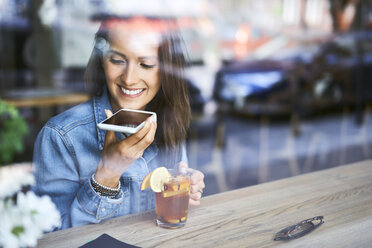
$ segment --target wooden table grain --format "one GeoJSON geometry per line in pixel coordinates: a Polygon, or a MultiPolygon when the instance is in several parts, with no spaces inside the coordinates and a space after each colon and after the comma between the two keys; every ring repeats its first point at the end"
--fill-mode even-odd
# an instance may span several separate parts
{"type": "Polygon", "coordinates": [[[306,174],[209,196],[202,199],[201,206],[191,208],[186,226],[180,229],[174,230],[163,229],[156,226],[154,221],[155,215],[154,211],[115,218],[99,224],[94,224],[68,229],[47,234],[39,241],[38,247],[78,247],[106,233],[122,241],[142,247],[308,247],[372,247],[372,160],[365,161],[306,174]],[[291,241],[273,241],[275,233],[283,228],[301,221],[301,220],[320,215],[324,216],[324,224],[305,236],[291,241]]]}

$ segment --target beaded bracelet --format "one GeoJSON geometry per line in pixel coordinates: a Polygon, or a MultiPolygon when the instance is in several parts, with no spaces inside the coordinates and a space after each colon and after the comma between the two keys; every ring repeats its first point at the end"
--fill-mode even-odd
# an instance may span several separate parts
{"type": "Polygon", "coordinates": [[[115,198],[120,192],[121,186],[120,179],[116,188],[113,188],[105,186],[97,182],[94,177],[95,177],[95,173],[94,173],[91,178],[91,184],[95,192],[101,196],[109,197],[110,198],[115,198]]]}

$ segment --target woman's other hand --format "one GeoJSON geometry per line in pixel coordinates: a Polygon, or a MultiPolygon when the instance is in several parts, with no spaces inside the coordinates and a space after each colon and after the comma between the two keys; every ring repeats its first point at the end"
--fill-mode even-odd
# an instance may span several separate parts
{"type": "MultiPolygon", "coordinates": [[[[99,183],[109,187],[116,187],[121,176],[128,167],[133,164],[136,160],[142,156],[144,151],[154,140],[157,124],[156,122],[151,122],[150,118],[148,118],[143,128],[142,128],[136,133],[120,141],[117,140],[114,131],[106,131],[105,142],[101,160],[96,171],[95,178],[99,183]]],[[[107,118],[112,117],[112,112],[109,110],[105,110],[107,118]]]]}
{"type": "Polygon", "coordinates": [[[204,174],[200,171],[189,168],[187,164],[184,162],[180,162],[179,167],[180,168],[186,168],[187,172],[191,174],[190,180],[191,178],[189,206],[190,205],[195,206],[199,206],[200,204],[200,200],[202,196],[203,190],[205,187],[204,178],[204,174]]]}

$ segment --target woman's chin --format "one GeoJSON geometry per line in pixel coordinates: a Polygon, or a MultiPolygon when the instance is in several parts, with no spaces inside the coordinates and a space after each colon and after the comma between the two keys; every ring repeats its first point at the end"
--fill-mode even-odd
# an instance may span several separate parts
{"type": "Polygon", "coordinates": [[[144,110],[145,108],[146,107],[142,107],[138,105],[134,104],[121,104],[119,105],[120,109],[127,109],[140,110],[144,110]]]}

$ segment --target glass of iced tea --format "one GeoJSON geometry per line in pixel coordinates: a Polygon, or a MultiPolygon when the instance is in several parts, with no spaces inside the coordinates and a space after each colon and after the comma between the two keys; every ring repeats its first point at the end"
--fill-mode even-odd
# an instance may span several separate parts
{"type": "Polygon", "coordinates": [[[190,193],[190,176],[187,174],[177,170],[169,170],[170,176],[162,181],[162,187],[161,192],[155,194],[155,201],[157,220],[157,225],[161,227],[174,229],[175,228],[179,228],[184,226],[186,222],[187,218],[189,201],[190,193]]]}

